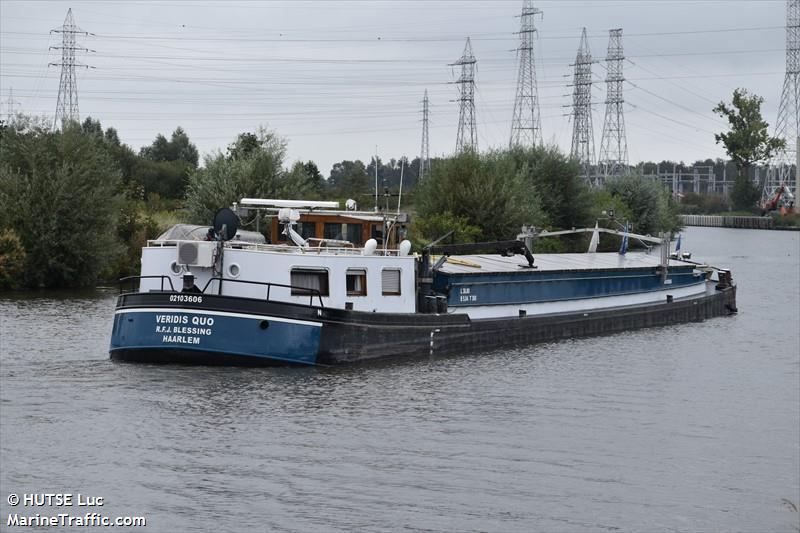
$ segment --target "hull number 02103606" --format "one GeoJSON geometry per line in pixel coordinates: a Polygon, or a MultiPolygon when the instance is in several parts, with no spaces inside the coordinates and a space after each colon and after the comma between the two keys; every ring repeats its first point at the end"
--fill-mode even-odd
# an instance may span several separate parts
{"type": "Polygon", "coordinates": [[[170,295],[170,302],[176,302],[197,303],[202,303],[202,295],[196,295],[179,294],[175,295],[170,295]]]}

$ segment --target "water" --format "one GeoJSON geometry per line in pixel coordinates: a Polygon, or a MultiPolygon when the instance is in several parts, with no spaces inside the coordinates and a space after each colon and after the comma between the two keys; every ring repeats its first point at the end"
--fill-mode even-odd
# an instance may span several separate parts
{"type": "Polygon", "coordinates": [[[6,503],[8,493],[52,492],[104,496],[103,516],[146,516],[149,531],[434,531],[798,531],[800,499],[800,233],[691,228],[684,234],[683,247],[713,264],[730,266],[739,285],[739,316],[611,336],[547,344],[524,349],[400,363],[330,369],[252,369],[148,366],[110,362],[107,351],[114,301],[114,292],[12,296],[0,301],[0,529],[4,529],[9,512],[56,514],[65,508],[13,508],[6,503]]]}

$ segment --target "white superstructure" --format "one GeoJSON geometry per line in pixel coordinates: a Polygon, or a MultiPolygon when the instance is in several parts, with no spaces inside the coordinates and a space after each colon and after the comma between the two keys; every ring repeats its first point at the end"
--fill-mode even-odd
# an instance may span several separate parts
{"type": "MultiPolygon", "coordinates": [[[[222,278],[221,289],[218,281],[212,281],[207,290],[212,294],[265,299],[267,286],[240,282],[245,281],[302,287],[320,292],[322,303],[325,307],[371,312],[414,313],[416,304],[415,287],[415,258],[409,255],[405,246],[402,251],[374,249],[372,255],[356,248],[299,247],[272,245],[262,245],[234,242],[221,243],[197,241],[150,241],[142,252],[141,291],[161,290],[161,279],[145,277],[167,275],[176,289],[181,289],[184,274],[194,274],[196,287],[203,289],[212,278],[222,278]],[[211,245],[222,251],[222,258],[213,266],[191,266],[179,263],[178,250],[193,244],[201,248],[211,245]]],[[[269,300],[309,304],[310,292],[274,286],[270,288],[269,300]]],[[[319,299],[315,296],[313,300],[316,305],[319,299]]]]}

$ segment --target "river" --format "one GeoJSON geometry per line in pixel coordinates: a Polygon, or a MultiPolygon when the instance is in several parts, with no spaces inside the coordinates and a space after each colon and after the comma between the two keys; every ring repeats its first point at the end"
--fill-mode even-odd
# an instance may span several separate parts
{"type": "Polygon", "coordinates": [[[0,529],[6,530],[9,514],[99,513],[105,516],[145,516],[148,532],[420,530],[431,531],[800,531],[800,499],[800,232],[687,228],[682,247],[711,264],[730,267],[738,287],[739,315],[690,324],[471,355],[332,369],[287,368],[260,369],[153,366],[110,362],[107,351],[116,291],[0,295],[0,529]],[[9,494],[62,493],[103,498],[103,506],[9,506],[9,494]]]}

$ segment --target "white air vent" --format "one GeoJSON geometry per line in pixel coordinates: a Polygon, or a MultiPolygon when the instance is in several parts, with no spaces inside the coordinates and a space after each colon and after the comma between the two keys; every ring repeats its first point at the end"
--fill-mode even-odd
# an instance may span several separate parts
{"type": "Polygon", "coordinates": [[[214,250],[216,246],[215,242],[193,241],[178,241],[177,248],[177,264],[182,265],[200,267],[209,267],[213,266],[214,250]]]}

